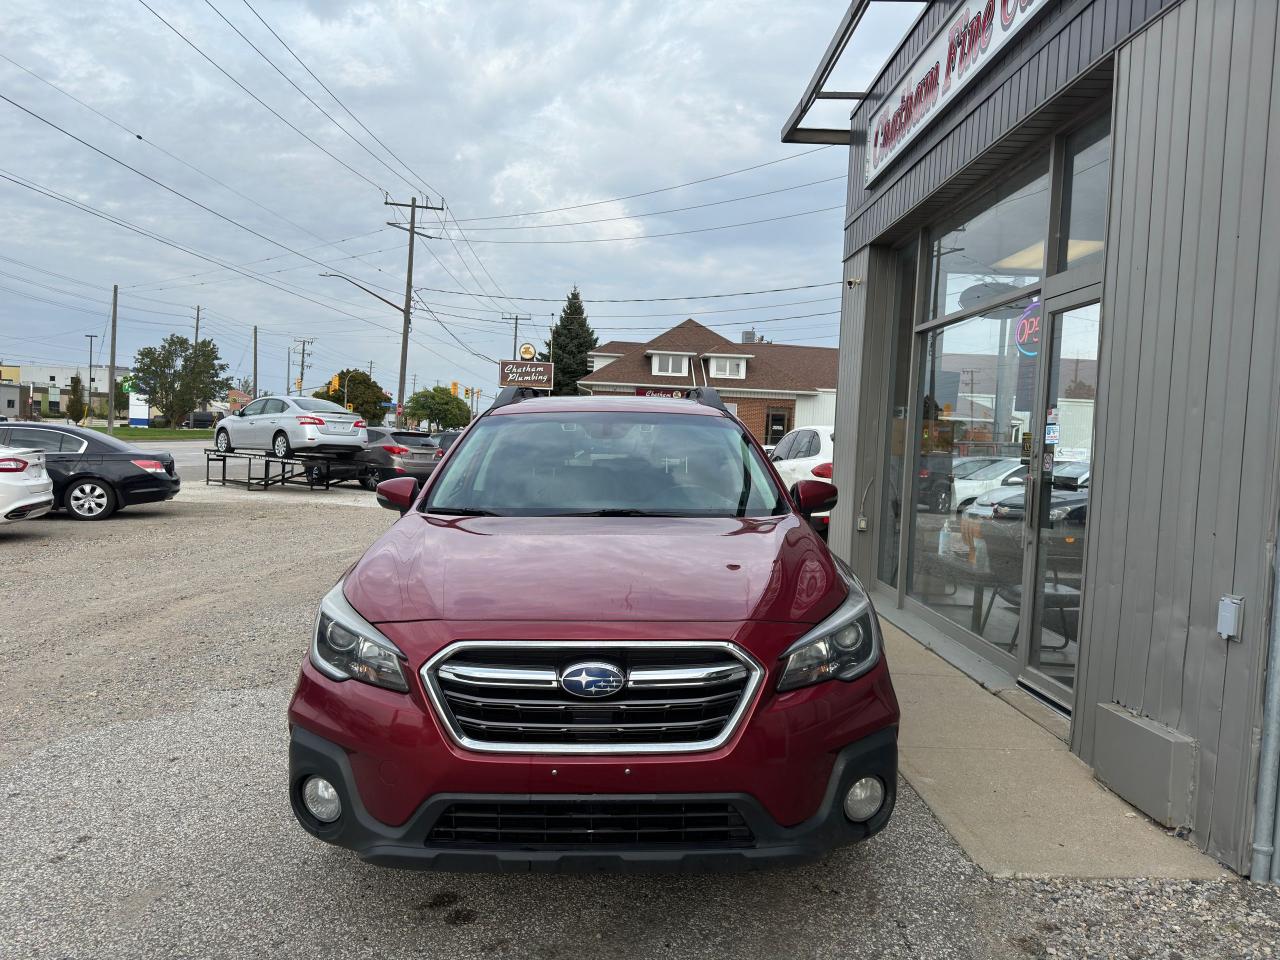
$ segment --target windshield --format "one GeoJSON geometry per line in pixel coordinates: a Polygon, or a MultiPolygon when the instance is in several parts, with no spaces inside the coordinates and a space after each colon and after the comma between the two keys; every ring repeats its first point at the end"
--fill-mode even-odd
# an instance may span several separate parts
{"type": "Polygon", "coordinates": [[[306,411],[316,412],[346,414],[350,412],[343,407],[330,401],[320,399],[295,397],[290,400],[298,407],[306,411]]]}
{"type": "Polygon", "coordinates": [[[486,417],[476,424],[442,469],[427,501],[427,512],[521,516],[575,515],[746,516],[777,515],[786,512],[785,502],[760,457],[741,428],[728,419],[679,414],[636,412],[532,414],[486,417]]]}
{"type": "Polygon", "coordinates": [[[984,468],[989,465],[992,461],[981,458],[972,458],[974,459],[963,461],[958,461],[954,464],[952,472],[954,479],[965,479],[971,477],[975,472],[984,468]]]}
{"type": "Polygon", "coordinates": [[[968,479],[977,480],[992,480],[1000,478],[1011,469],[1019,465],[1019,461],[1013,460],[1001,460],[986,466],[970,474],[968,479]]]}

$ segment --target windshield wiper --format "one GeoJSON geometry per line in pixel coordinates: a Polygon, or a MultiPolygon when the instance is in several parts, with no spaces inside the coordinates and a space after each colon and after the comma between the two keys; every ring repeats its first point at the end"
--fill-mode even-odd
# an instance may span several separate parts
{"type": "Polygon", "coordinates": [[[491,511],[481,509],[463,508],[440,508],[428,507],[426,511],[429,514],[457,516],[495,517],[502,515],[491,511]]]}

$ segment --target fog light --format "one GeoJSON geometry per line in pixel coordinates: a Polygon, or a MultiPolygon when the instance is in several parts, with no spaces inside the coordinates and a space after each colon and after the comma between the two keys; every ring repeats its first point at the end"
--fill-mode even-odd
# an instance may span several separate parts
{"type": "Polygon", "coordinates": [[[844,810],[849,820],[860,823],[869,820],[879,812],[883,804],[885,796],[884,785],[878,777],[865,777],[856,781],[849,790],[844,801],[844,810]]]}
{"type": "Polygon", "coordinates": [[[312,776],[305,781],[302,792],[303,803],[309,812],[318,820],[324,823],[333,823],[341,815],[342,807],[337,791],[331,783],[322,777],[312,776]]]}

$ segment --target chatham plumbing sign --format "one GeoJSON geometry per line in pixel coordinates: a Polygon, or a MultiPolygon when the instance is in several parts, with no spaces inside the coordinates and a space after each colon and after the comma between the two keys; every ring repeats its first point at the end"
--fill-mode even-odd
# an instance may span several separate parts
{"type": "Polygon", "coordinates": [[[988,0],[976,3],[971,1],[961,6],[912,65],[898,86],[871,120],[869,141],[865,159],[864,185],[869,185],[945,108],[971,82],[995,59],[998,52],[1012,41],[1053,0],[988,0]]]}

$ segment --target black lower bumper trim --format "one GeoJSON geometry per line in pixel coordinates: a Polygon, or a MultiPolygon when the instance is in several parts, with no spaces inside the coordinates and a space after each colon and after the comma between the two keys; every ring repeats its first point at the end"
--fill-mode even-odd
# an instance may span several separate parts
{"type": "Polygon", "coordinates": [[[780,826],[755,798],[743,793],[627,795],[586,795],[438,794],[426,800],[405,824],[394,828],[374,819],[361,805],[344,749],[299,727],[293,727],[290,749],[290,797],[296,818],[310,833],[328,842],[354,850],[364,860],[378,865],[457,872],[481,871],[615,872],[620,871],[691,872],[738,871],[813,861],[833,849],[868,838],[885,827],[895,804],[897,763],[896,727],[888,727],[844,748],[838,753],[821,805],[811,818],[793,827],[780,826]],[[613,801],[632,804],[715,803],[730,805],[740,813],[754,841],[748,846],[682,844],[563,846],[484,844],[431,844],[431,830],[451,806],[461,804],[562,803],[575,801],[593,805],[613,801]],[[854,780],[875,775],[884,783],[886,795],[882,808],[868,823],[852,823],[843,814],[843,799],[854,780]],[[333,782],[343,803],[343,815],[333,824],[321,824],[304,809],[300,793],[303,781],[314,774],[333,782]]]}

